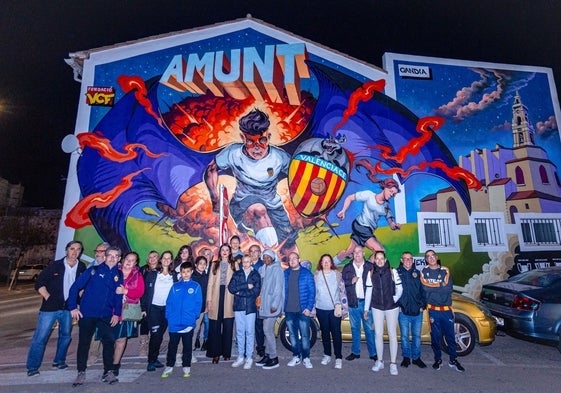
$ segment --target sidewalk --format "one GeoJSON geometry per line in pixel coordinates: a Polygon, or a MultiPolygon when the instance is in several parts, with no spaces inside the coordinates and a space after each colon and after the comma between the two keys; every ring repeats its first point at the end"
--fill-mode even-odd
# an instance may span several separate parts
{"type": "MultiPolygon", "coordinates": [[[[0,387],[19,385],[63,383],[70,383],[76,378],[76,356],[79,328],[75,325],[72,330],[72,341],[68,350],[67,361],[69,368],[65,370],[59,370],[51,368],[51,364],[55,355],[58,335],[58,329],[54,328],[47,344],[39,376],[27,377],[26,363],[27,353],[35,327],[36,317],[31,327],[30,323],[21,321],[21,331],[17,338],[17,345],[3,348],[0,352],[0,387]]],[[[146,371],[146,357],[139,357],[139,338],[132,338],[128,343],[122,362],[123,368],[119,379],[123,382],[132,382],[146,371]]],[[[18,284],[14,290],[9,291],[7,285],[0,285],[0,302],[10,303],[14,300],[32,298],[37,295],[31,283],[18,284]]],[[[88,367],[88,381],[100,380],[103,369],[101,355],[96,362],[88,367]]],[[[15,338],[5,334],[3,341],[15,338]]],[[[29,312],[36,312],[35,308],[29,312]]]]}

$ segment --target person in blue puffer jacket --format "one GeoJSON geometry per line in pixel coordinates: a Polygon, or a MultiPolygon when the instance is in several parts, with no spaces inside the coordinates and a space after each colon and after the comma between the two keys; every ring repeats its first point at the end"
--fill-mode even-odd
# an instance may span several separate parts
{"type": "Polygon", "coordinates": [[[168,322],[169,340],[166,362],[166,367],[162,374],[162,378],[166,378],[171,375],[176,361],[178,345],[181,339],[183,348],[182,358],[183,376],[185,378],[190,377],[190,371],[192,356],[192,342],[194,330],[201,311],[202,303],[202,290],[199,284],[191,279],[194,269],[193,264],[189,261],[181,263],[180,268],[181,280],[173,284],[166,301],[165,315],[168,322]]]}
{"type": "Polygon", "coordinates": [[[310,358],[310,333],[311,313],[315,303],[316,290],[314,277],[310,270],[301,267],[298,253],[289,253],[289,268],[285,272],[285,316],[291,342],[293,357],[287,364],[290,368],[303,363],[306,368],[313,368],[310,358]]]}

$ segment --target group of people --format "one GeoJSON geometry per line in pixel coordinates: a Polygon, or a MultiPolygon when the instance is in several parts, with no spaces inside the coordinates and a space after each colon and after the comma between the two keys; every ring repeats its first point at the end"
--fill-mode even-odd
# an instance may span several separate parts
{"type": "MultiPolygon", "coordinates": [[[[342,369],[342,343],[341,320],[349,316],[352,336],[351,352],[346,358],[347,362],[360,358],[361,326],[365,336],[370,359],[374,360],[373,371],[377,372],[385,368],[383,343],[384,321],[389,339],[390,375],[397,375],[397,326],[401,332],[402,368],[411,364],[426,368],[420,356],[420,340],[423,312],[428,311],[431,328],[431,341],[435,359],[433,369],[440,369],[442,363],[441,336],[454,343],[454,318],[451,306],[452,282],[449,270],[440,265],[436,253],[430,250],[425,253],[426,267],[421,272],[415,268],[412,253],[403,252],[398,269],[391,268],[383,250],[377,251],[366,261],[362,245],[354,246],[351,261],[339,272],[331,254],[323,254],[319,259],[314,273],[302,264],[296,251],[288,254],[288,269],[283,269],[277,253],[253,243],[246,254],[239,248],[240,239],[235,235],[229,243],[219,246],[216,257],[210,248],[201,249],[195,257],[190,246],[181,246],[175,258],[170,251],[148,253],[145,265],[139,268],[139,255],[131,251],[122,256],[119,248],[102,243],[95,248],[96,260],[87,267],[79,260],[83,247],[80,241],[68,242],[65,257],[50,264],[36,280],[36,289],[43,298],[36,330],[29,351],[27,363],[27,376],[38,375],[49,334],[56,321],[59,329],[56,355],[51,366],[60,369],[67,369],[66,356],[71,339],[72,320],[78,321],[79,333],[75,387],[85,382],[91,344],[97,340],[101,343],[104,369],[102,380],[110,384],[117,382],[121,360],[129,338],[140,336],[141,344],[146,343],[147,371],[163,368],[162,379],[173,374],[179,345],[183,347],[180,361],[184,378],[191,375],[191,363],[197,361],[192,351],[201,347],[214,364],[231,359],[234,330],[238,356],[231,365],[248,369],[255,365],[267,370],[279,367],[274,324],[284,312],[293,354],[287,366],[292,367],[302,364],[307,368],[314,368],[310,359],[310,319],[316,317],[320,325],[323,348],[322,365],[328,365],[334,360],[334,368],[342,369]],[[170,332],[165,365],[158,360],[166,329],[170,332]],[[138,318],[123,318],[124,310],[135,305],[140,309],[138,318]],[[254,349],[258,360],[254,361],[254,349]]],[[[464,371],[457,358],[454,344],[450,346],[450,367],[464,371]]]]}

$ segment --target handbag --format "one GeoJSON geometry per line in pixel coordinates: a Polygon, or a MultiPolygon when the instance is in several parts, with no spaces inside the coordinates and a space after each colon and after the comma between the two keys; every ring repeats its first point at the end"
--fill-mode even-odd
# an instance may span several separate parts
{"type": "Polygon", "coordinates": [[[123,321],[133,321],[137,322],[141,320],[142,318],[142,312],[141,308],[140,303],[131,303],[125,302],[123,306],[122,315],[122,317],[121,315],[123,321]]]}
{"type": "Polygon", "coordinates": [[[334,313],[335,317],[342,317],[342,308],[340,303],[336,304],[334,302],[333,298],[331,294],[330,289],[328,284],[324,273],[322,269],[322,275],[324,279],[328,292],[332,302],[334,305],[334,313]]]}
{"type": "Polygon", "coordinates": [[[339,304],[335,304],[334,311],[334,315],[337,317],[342,317],[342,308],[340,302],[339,304]]]}

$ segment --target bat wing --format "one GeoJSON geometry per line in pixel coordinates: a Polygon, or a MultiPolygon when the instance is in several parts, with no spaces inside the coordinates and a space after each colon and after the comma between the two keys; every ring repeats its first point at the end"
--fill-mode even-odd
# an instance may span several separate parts
{"type": "MultiPolygon", "coordinates": [[[[83,197],[99,193],[111,193],[127,175],[138,172],[132,179],[132,185],[117,195],[111,203],[104,207],[92,207],[89,211],[89,218],[100,235],[104,240],[125,250],[130,249],[125,230],[127,217],[134,206],[141,202],[160,202],[175,207],[181,194],[186,190],[201,181],[204,170],[214,155],[192,151],[183,146],[162,123],[160,118],[147,112],[146,107],[139,104],[133,92],[129,92],[107,113],[94,130],[110,140],[111,145],[115,150],[124,151],[125,147],[133,144],[146,147],[150,154],[144,149],[134,149],[138,154],[136,158],[122,162],[104,157],[95,149],[88,147],[84,148],[77,167],[80,188],[83,197]]],[[[155,113],[159,113],[157,95],[158,83],[153,83],[148,91],[148,98],[155,113]]]]}
{"type": "Polygon", "coordinates": [[[348,108],[351,94],[363,84],[356,79],[340,72],[309,61],[310,69],[318,79],[319,87],[319,95],[312,118],[306,131],[311,137],[326,138],[335,134],[343,135],[347,138],[344,147],[356,158],[366,158],[382,164],[384,168],[398,168],[404,170],[397,172],[401,182],[405,182],[414,175],[419,174],[432,175],[444,180],[457,191],[468,210],[471,211],[471,203],[467,186],[465,182],[452,177],[440,167],[430,167],[427,163],[438,162],[449,168],[457,167],[457,163],[448,148],[435,133],[419,149],[404,156],[403,160],[387,159],[388,155],[381,154],[385,151],[389,152],[389,156],[394,156],[401,150],[407,147],[411,140],[421,136],[417,129],[420,119],[403,105],[380,92],[374,91],[369,99],[359,104],[356,111],[339,127],[348,108]]]}

